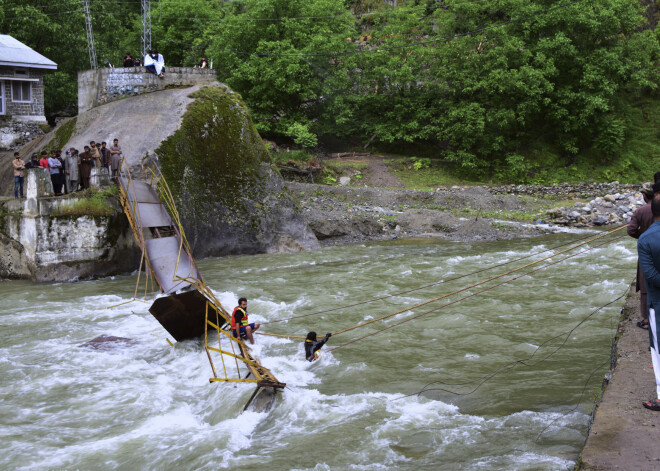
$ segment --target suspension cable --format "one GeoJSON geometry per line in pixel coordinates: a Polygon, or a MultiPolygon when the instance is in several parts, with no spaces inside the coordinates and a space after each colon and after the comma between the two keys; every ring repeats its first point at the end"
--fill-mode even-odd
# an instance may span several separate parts
{"type": "MultiPolygon", "coordinates": [[[[332,334],[337,335],[395,316],[446,298],[511,274],[537,264],[561,254],[568,252],[588,243],[597,240],[627,227],[625,225],[617,228],[594,237],[561,251],[522,266],[454,291],[443,295],[386,315],[378,317],[338,331],[332,334]]],[[[305,339],[305,336],[283,334],[263,333],[256,332],[257,334],[276,337],[305,339]]],[[[521,275],[505,282],[495,285],[495,287],[518,278],[526,275],[521,275]]],[[[619,236],[613,240],[617,240],[626,236],[619,236]]],[[[554,264],[554,263],[540,267],[543,268],[554,264]]],[[[567,257],[559,261],[561,261],[571,257],[567,257]]],[[[334,347],[331,351],[340,347],[334,347]]],[[[613,241],[608,241],[604,243],[610,243],[613,241]]],[[[603,244],[592,247],[595,248],[603,244]]],[[[583,251],[573,256],[583,253],[583,251]]],[[[533,273],[535,270],[527,273],[533,273]]],[[[436,310],[426,311],[431,312],[436,310]]],[[[416,316],[410,319],[416,318],[416,316]]]]}
{"type": "MultiPolygon", "coordinates": [[[[519,275],[484,289],[468,295],[434,309],[421,313],[382,329],[373,332],[330,349],[329,352],[333,351],[372,336],[401,325],[405,323],[424,316],[474,296],[478,295],[536,272],[586,252],[593,249],[623,238],[627,236],[620,236],[610,241],[606,241],[602,243],[556,261],[519,275]]],[[[348,329],[343,329],[346,331],[371,323],[371,321],[357,325],[348,329]]]]}
{"type": "Polygon", "coordinates": [[[414,288],[354,303],[333,308],[300,315],[293,316],[285,318],[262,322],[261,325],[274,324],[272,323],[286,322],[290,320],[308,317],[327,313],[350,308],[390,298],[407,294],[441,284],[447,283],[497,268],[521,261],[534,256],[579,242],[593,237],[593,233],[589,235],[537,252],[512,260],[487,267],[487,268],[478,270],[451,278],[441,280],[414,288]]]}

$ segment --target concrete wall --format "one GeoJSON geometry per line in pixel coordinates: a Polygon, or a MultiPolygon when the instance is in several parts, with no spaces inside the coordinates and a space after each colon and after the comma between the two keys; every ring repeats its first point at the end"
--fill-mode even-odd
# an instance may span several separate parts
{"type": "Polygon", "coordinates": [[[16,69],[26,70],[28,79],[37,79],[37,81],[29,82],[31,85],[31,102],[27,103],[17,102],[13,102],[12,91],[12,85],[13,81],[0,79],[4,84],[5,110],[5,116],[15,119],[42,122],[46,122],[44,107],[44,94],[43,71],[40,69],[33,69],[21,67],[0,67],[0,77],[15,77],[15,73],[16,69]]]}
{"type": "Polygon", "coordinates": [[[183,67],[165,67],[163,78],[159,78],[154,74],[147,72],[145,67],[112,68],[82,71],[78,73],[78,112],[81,113],[95,107],[130,96],[161,90],[172,87],[189,86],[206,83],[216,82],[215,70],[183,67]]]}
{"type": "Polygon", "coordinates": [[[135,269],[139,252],[126,219],[116,201],[115,214],[108,216],[82,215],[78,216],[67,215],[67,209],[74,207],[81,199],[73,197],[49,197],[52,191],[48,169],[27,170],[26,198],[5,201],[0,208],[4,215],[0,229],[0,278],[25,278],[40,281],[64,281],[130,271],[135,269]]]}

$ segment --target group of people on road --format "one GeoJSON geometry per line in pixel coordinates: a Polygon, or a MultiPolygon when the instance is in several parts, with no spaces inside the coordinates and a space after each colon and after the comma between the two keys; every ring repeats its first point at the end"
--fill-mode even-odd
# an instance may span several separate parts
{"type": "Polygon", "coordinates": [[[56,196],[90,188],[91,169],[95,167],[108,169],[112,178],[116,182],[122,155],[122,150],[117,139],[113,139],[113,146],[107,147],[105,140],[99,144],[92,140],[89,145],[85,145],[82,153],[73,147],[65,151],[64,156],[60,150],[41,151],[40,158],[36,153],[32,154],[30,161],[25,163],[18,152],[14,152],[14,159],[12,163],[14,171],[14,198],[24,198],[24,171],[31,168],[40,168],[49,170],[53,191],[56,196]]]}
{"type": "MultiPolygon", "coordinates": [[[[238,301],[238,306],[235,307],[232,314],[230,323],[232,335],[236,338],[247,339],[251,344],[255,344],[253,333],[260,328],[260,323],[249,323],[247,311],[247,298],[241,297],[238,301]]],[[[323,339],[318,340],[316,332],[311,331],[307,335],[304,346],[306,360],[311,362],[319,358],[321,349],[333,334],[327,333],[323,339]]]]}
{"type": "Polygon", "coordinates": [[[638,239],[638,258],[636,290],[640,292],[640,306],[641,320],[637,323],[638,327],[649,330],[649,334],[651,358],[656,382],[656,397],[642,403],[645,408],[656,411],[660,411],[660,267],[660,171],[654,175],[654,184],[645,184],[641,190],[646,204],[637,209],[632,216],[627,228],[628,235],[638,239]]]}

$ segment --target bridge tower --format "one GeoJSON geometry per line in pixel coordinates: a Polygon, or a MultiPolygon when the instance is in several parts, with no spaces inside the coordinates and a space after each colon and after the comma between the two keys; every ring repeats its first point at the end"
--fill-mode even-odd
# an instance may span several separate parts
{"type": "Polygon", "coordinates": [[[91,68],[93,69],[97,69],[97,60],[94,42],[92,27],[91,18],[89,8],[89,0],[83,0],[83,11],[85,15],[86,21],[86,29],[88,45],[88,49],[91,68]]]}
{"type": "Polygon", "coordinates": [[[141,52],[143,58],[151,48],[151,15],[150,0],[141,0],[142,10],[142,19],[141,52]]]}

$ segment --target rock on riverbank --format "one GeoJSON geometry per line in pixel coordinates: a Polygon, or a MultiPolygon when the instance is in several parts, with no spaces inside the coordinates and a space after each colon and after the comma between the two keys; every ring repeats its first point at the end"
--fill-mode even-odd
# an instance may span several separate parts
{"type": "Polygon", "coordinates": [[[642,186],[638,184],[622,184],[615,181],[608,183],[580,183],[576,184],[566,183],[547,185],[503,185],[490,187],[489,190],[492,194],[508,194],[525,195],[543,198],[572,199],[587,199],[608,194],[623,193],[628,193],[638,191],[642,186]]]}
{"type": "Polygon", "coordinates": [[[635,210],[644,204],[642,193],[636,192],[608,194],[602,197],[597,197],[586,203],[576,202],[572,207],[558,208],[551,209],[546,212],[549,220],[554,224],[578,227],[610,225],[617,224],[628,223],[635,210]]]}

